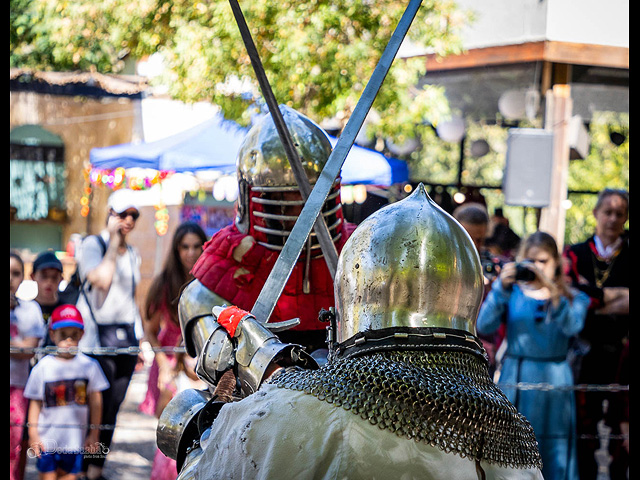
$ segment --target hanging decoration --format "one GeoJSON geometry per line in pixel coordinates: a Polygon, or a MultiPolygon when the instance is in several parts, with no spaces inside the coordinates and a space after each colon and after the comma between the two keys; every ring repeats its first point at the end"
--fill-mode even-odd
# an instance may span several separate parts
{"type": "Polygon", "coordinates": [[[159,236],[162,236],[166,234],[168,230],[169,217],[169,213],[168,209],[164,203],[159,204],[154,206],[155,210],[155,220],[154,224],[156,231],[159,236]]]}
{"type": "Polygon", "coordinates": [[[81,206],[80,213],[82,217],[86,217],[89,215],[92,192],[92,184],[90,180],[91,167],[89,164],[84,170],[84,185],[82,194],[80,202],[81,206]]]}
{"type": "Polygon", "coordinates": [[[103,185],[115,190],[122,188],[128,188],[132,190],[146,190],[163,181],[170,176],[173,172],[169,171],[160,171],[148,169],[126,169],[121,167],[111,170],[107,170],[91,168],[89,176],[91,184],[95,186],[99,185],[103,185]]]}
{"type": "MultiPolygon", "coordinates": [[[[81,216],[87,217],[90,210],[90,204],[93,188],[99,186],[105,186],[113,190],[126,189],[137,191],[147,190],[157,185],[161,186],[162,182],[172,175],[174,171],[159,171],[151,169],[134,168],[130,169],[119,167],[111,170],[94,168],[89,164],[84,170],[85,185],[81,199],[81,216]]],[[[153,207],[156,209],[154,225],[156,232],[159,236],[164,236],[168,231],[169,217],[169,210],[163,202],[161,202],[153,207]]]]}

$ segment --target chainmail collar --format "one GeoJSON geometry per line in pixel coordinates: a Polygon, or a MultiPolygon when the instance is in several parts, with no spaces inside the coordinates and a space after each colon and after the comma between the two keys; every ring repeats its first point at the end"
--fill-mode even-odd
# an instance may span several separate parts
{"type": "Polygon", "coordinates": [[[424,351],[404,350],[400,351],[380,351],[362,355],[334,357],[318,370],[288,369],[272,377],[270,382],[280,387],[304,392],[324,401],[343,408],[378,426],[414,441],[426,443],[448,453],[513,468],[541,468],[542,464],[533,430],[528,421],[521,415],[489,377],[486,363],[481,356],[465,351],[428,350],[424,351]]]}

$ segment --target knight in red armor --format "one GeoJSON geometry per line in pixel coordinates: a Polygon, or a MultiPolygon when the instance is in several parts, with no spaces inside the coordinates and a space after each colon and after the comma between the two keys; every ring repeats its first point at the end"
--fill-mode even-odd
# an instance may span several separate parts
{"type": "MultiPolygon", "coordinates": [[[[271,115],[265,115],[248,133],[240,148],[237,161],[239,192],[236,221],[214,235],[206,245],[203,253],[192,272],[196,280],[188,287],[194,298],[193,308],[184,308],[182,322],[183,329],[198,316],[210,315],[212,305],[233,305],[248,311],[252,309],[304,204],[302,197],[271,115]]],[[[283,341],[300,344],[310,352],[326,347],[326,324],[318,320],[319,311],[335,306],[333,280],[313,232],[289,279],[269,321],[274,322],[300,318],[299,325],[278,335],[283,341]]],[[[332,150],[327,134],[317,125],[305,116],[286,106],[279,106],[310,183],[314,185],[332,150]]],[[[340,199],[340,179],[338,178],[326,200],[323,210],[323,215],[338,253],[355,226],[344,221],[340,199]]]]}

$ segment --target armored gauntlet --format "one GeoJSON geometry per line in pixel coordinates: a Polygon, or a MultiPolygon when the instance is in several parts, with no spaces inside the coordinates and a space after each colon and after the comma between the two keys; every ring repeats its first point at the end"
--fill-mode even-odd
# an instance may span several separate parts
{"type": "Polygon", "coordinates": [[[179,472],[189,458],[198,455],[200,436],[210,427],[223,403],[219,399],[217,387],[227,381],[221,381],[227,372],[232,372],[239,382],[240,391],[234,397],[243,397],[254,393],[269,375],[280,368],[294,365],[309,369],[319,368],[316,362],[300,345],[282,343],[274,333],[293,327],[299,323],[299,319],[263,324],[250,313],[235,307],[214,306],[227,303],[196,280],[187,286],[181,296],[179,307],[179,317],[187,354],[197,359],[196,374],[210,386],[206,391],[188,390],[180,393],[171,400],[160,417],[157,429],[157,444],[164,454],[176,460],[179,472]]]}
{"type": "MultiPolygon", "coordinates": [[[[269,375],[279,368],[296,365],[308,369],[318,368],[316,361],[299,345],[282,343],[273,332],[286,329],[296,325],[298,319],[270,324],[262,324],[250,313],[235,307],[214,307],[213,315],[217,322],[228,334],[233,344],[235,372],[240,382],[240,387],[244,397],[255,392],[269,375]]],[[[231,361],[227,359],[228,345],[221,341],[216,344],[211,343],[211,352],[200,357],[218,358],[215,368],[218,373],[222,367],[228,366],[231,361]],[[219,353],[221,348],[225,349],[223,353],[219,353]]]]}

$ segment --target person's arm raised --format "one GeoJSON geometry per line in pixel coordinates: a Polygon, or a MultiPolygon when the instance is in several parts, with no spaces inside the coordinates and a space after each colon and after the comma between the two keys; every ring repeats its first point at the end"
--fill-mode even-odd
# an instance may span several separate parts
{"type": "Polygon", "coordinates": [[[121,218],[115,215],[110,215],[107,225],[107,230],[110,235],[110,240],[101,262],[94,268],[87,272],[87,280],[92,286],[105,292],[109,291],[115,273],[118,251],[121,245],[124,245],[124,238],[120,230],[123,222],[121,218]]]}

